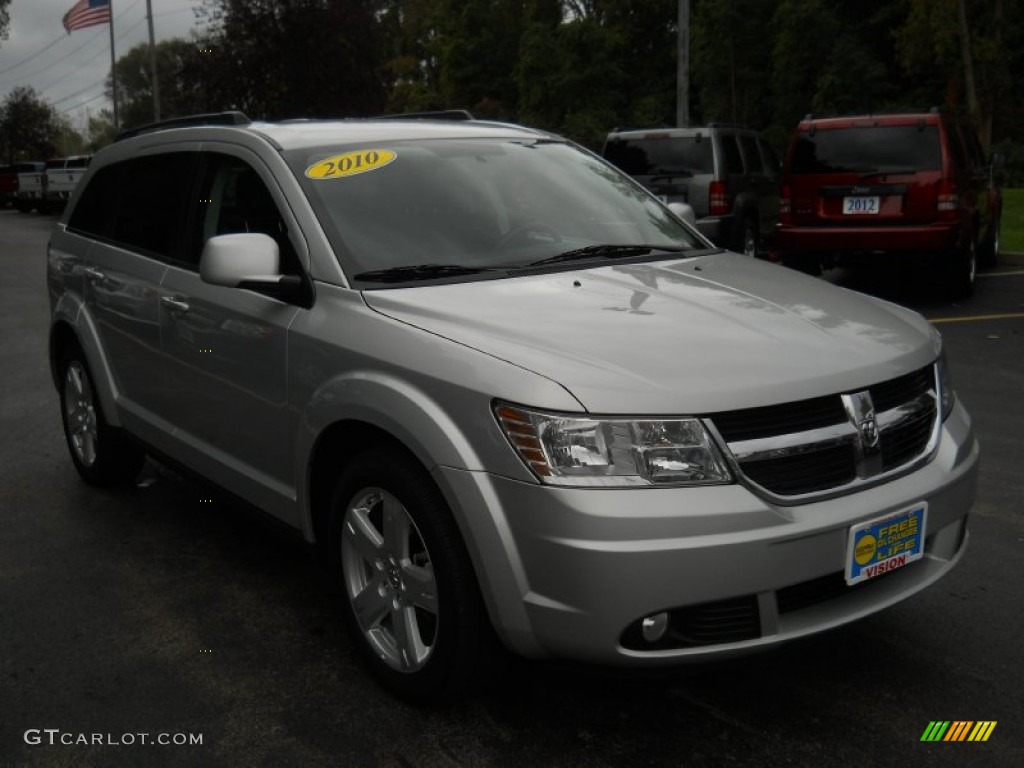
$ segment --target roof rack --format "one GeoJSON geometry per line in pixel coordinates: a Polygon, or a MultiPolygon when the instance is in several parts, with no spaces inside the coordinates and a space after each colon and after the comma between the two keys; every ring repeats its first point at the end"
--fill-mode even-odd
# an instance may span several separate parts
{"type": "Polygon", "coordinates": [[[454,109],[450,110],[444,110],[378,115],[366,119],[385,120],[422,119],[456,121],[471,121],[475,119],[469,111],[462,109],[454,109]]]}
{"type": "Polygon", "coordinates": [[[226,112],[201,114],[175,118],[147,124],[119,132],[114,141],[119,141],[143,134],[166,129],[182,127],[226,125],[247,125],[252,122],[245,114],[239,111],[224,111],[226,112]]]}
{"type": "Polygon", "coordinates": [[[436,110],[432,112],[409,112],[398,115],[376,115],[366,120],[452,120],[459,122],[466,120],[477,120],[466,110],[436,110]]]}

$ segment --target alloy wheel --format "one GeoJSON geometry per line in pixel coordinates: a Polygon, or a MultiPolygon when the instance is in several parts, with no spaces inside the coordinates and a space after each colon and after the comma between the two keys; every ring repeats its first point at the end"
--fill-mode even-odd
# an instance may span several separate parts
{"type": "Polygon", "coordinates": [[[98,435],[97,415],[92,390],[88,376],[80,362],[74,359],[67,367],[65,375],[64,402],[67,427],[71,445],[78,460],[86,467],[91,467],[96,463],[98,435]]]}
{"type": "Polygon", "coordinates": [[[420,532],[405,506],[392,494],[380,488],[370,487],[357,492],[345,509],[341,537],[341,551],[344,585],[359,629],[377,657],[393,669],[405,673],[417,672],[427,664],[434,649],[438,627],[438,591],[430,556],[420,532]]]}

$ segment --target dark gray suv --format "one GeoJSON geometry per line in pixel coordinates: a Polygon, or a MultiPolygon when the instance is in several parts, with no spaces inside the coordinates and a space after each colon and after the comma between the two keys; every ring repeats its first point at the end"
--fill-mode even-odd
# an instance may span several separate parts
{"type": "Polygon", "coordinates": [[[716,244],[754,257],[772,242],[778,219],[781,165],[773,150],[756,131],[733,125],[712,123],[707,126],[675,129],[616,130],[608,134],[603,152],[605,158],[634,178],[667,203],[686,203],[695,210],[697,229],[716,244]]]}

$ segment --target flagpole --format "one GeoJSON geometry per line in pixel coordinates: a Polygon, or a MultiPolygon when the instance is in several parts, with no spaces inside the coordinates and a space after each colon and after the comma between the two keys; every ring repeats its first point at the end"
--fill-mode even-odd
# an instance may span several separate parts
{"type": "Polygon", "coordinates": [[[109,24],[110,39],[111,61],[111,72],[113,104],[113,125],[115,136],[119,129],[118,104],[118,91],[117,86],[115,48],[113,0],[109,0],[109,11],[110,15],[109,24]]]}

